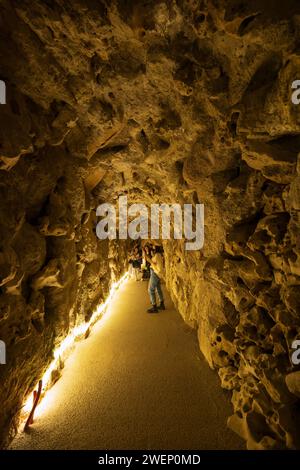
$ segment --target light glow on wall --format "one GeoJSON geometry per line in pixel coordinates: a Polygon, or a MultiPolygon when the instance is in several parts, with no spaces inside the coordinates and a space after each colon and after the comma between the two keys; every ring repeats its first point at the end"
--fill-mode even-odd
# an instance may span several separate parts
{"type": "MultiPolygon", "coordinates": [[[[108,296],[105,301],[99,305],[93,313],[89,321],[81,324],[73,328],[66,337],[55,350],[53,354],[54,357],[52,361],[42,377],[42,391],[40,400],[35,414],[35,418],[37,416],[50,405],[51,400],[47,400],[47,396],[46,392],[50,389],[53,384],[52,376],[53,372],[61,370],[61,362],[65,360],[70,353],[76,341],[85,337],[89,329],[98,321],[104,319],[107,308],[112,301],[117,290],[128,280],[129,275],[127,271],[118,281],[113,283],[108,296]]],[[[32,409],[33,403],[33,394],[31,393],[27,398],[22,409],[21,418],[21,426],[23,426],[29,415],[32,409]]]]}

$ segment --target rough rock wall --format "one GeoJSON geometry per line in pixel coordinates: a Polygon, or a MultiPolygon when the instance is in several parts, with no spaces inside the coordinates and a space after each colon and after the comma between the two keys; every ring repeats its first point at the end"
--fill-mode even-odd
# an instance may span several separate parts
{"type": "MultiPolygon", "coordinates": [[[[300,338],[299,239],[299,212],[294,208],[299,202],[299,195],[295,197],[294,187],[299,179],[299,172],[291,178],[291,184],[278,184],[267,180],[257,171],[253,172],[244,167],[247,177],[252,179],[257,197],[253,198],[245,183],[239,184],[239,177],[227,185],[219,204],[226,233],[211,233],[207,225],[205,247],[201,254],[196,252],[186,253],[182,242],[165,242],[167,270],[167,285],[174,301],[187,323],[198,329],[199,346],[210,366],[218,371],[222,387],[231,391],[234,414],[228,419],[228,425],[245,439],[249,449],[290,448],[299,447],[299,385],[300,375],[299,368],[291,363],[293,341],[300,338]],[[236,185],[234,192],[235,196],[244,200],[249,197],[249,213],[243,214],[236,224],[227,223],[226,212],[227,196],[232,190],[232,184],[236,185]],[[209,253],[210,236],[220,243],[218,252],[209,253]]],[[[206,224],[210,223],[210,212],[206,216],[206,224]]]]}
{"type": "Polygon", "coordinates": [[[1,201],[1,221],[0,225],[1,239],[0,269],[1,283],[0,310],[0,337],[5,341],[7,350],[7,364],[0,369],[1,412],[0,417],[0,442],[6,443],[8,430],[13,431],[12,426],[25,397],[35,385],[52,359],[52,351],[73,327],[89,319],[97,304],[106,298],[111,282],[119,278],[126,267],[126,244],[98,240],[95,234],[94,198],[85,188],[82,170],[70,164],[69,157],[61,146],[34,156],[27,156],[9,171],[0,173],[1,201]]]}
{"type": "MultiPolygon", "coordinates": [[[[299,336],[299,276],[300,272],[299,223],[299,163],[300,108],[291,103],[291,82],[300,77],[300,10],[298,1],[174,0],[157,1],[53,0],[1,0],[0,55],[0,78],[7,82],[8,104],[0,109],[1,213],[1,334],[13,338],[24,338],[15,342],[12,367],[15,371],[31,368],[31,374],[9,374],[5,379],[4,428],[21,401],[23,392],[44,366],[55,341],[79,315],[84,315],[95,300],[98,276],[107,285],[107,245],[97,245],[93,232],[96,201],[110,202],[125,193],[132,202],[203,202],[205,206],[205,246],[201,252],[186,253],[181,242],[166,242],[167,283],[175,302],[186,321],[199,329],[200,347],[211,366],[217,369],[223,386],[233,391],[234,416],[229,423],[248,440],[249,447],[292,446],[295,435],[289,413],[296,413],[295,394],[289,394],[284,377],[291,371],[290,354],[291,340],[299,336]]],[[[293,391],[299,390],[299,379],[296,375],[293,391]]]]}

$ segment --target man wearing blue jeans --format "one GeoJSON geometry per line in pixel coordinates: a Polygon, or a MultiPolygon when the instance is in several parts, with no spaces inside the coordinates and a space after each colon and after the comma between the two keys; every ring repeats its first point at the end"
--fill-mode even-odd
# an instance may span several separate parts
{"type": "Polygon", "coordinates": [[[160,310],[165,310],[164,299],[161,284],[160,276],[164,275],[163,274],[163,260],[161,255],[156,248],[151,250],[151,258],[145,251],[144,255],[146,259],[150,264],[150,277],[149,286],[148,290],[152,307],[147,310],[148,313],[156,313],[160,310]],[[159,305],[157,307],[156,298],[156,291],[158,296],[159,301],[159,305]]]}

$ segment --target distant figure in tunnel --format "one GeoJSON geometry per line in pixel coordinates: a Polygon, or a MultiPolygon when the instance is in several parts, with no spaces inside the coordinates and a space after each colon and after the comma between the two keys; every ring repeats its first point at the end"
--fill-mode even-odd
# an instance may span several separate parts
{"type": "Polygon", "coordinates": [[[161,277],[163,277],[164,268],[163,259],[161,252],[159,247],[151,246],[145,246],[143,250],[145,259],[150,263],[150,278],[148,290],[152,307],[147,310],[148,313],[156,313],[160,310],[165,310],[164,299],[162,290],[161,285],[161,277]],[[159,304],[157,306],[156,299],[156,292],[159,300],[159,304]]]}
{"type": "Polygon", "coordinates": [[[130,255],[129,264],[132,266],[132,270],[136,281],[140,280],[139,278],[141,273],[142,257],[142,253],[140,247],[136,244],[130,255]]]}

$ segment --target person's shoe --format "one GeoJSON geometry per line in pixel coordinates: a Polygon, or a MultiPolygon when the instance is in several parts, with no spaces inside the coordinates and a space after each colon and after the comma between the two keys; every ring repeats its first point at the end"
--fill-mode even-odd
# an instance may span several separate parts
{"type": "Polygon", "coordinates": [[[161,302],[158,307],[158,310],[165,310],[166,309],[164,303],[165,302],[161,302]]]}
{"type": "Polygon", "coordinates": [[[158,313],[158,309],[156,305],[154,305],[146,311],[149,313],[158,313]]]}

